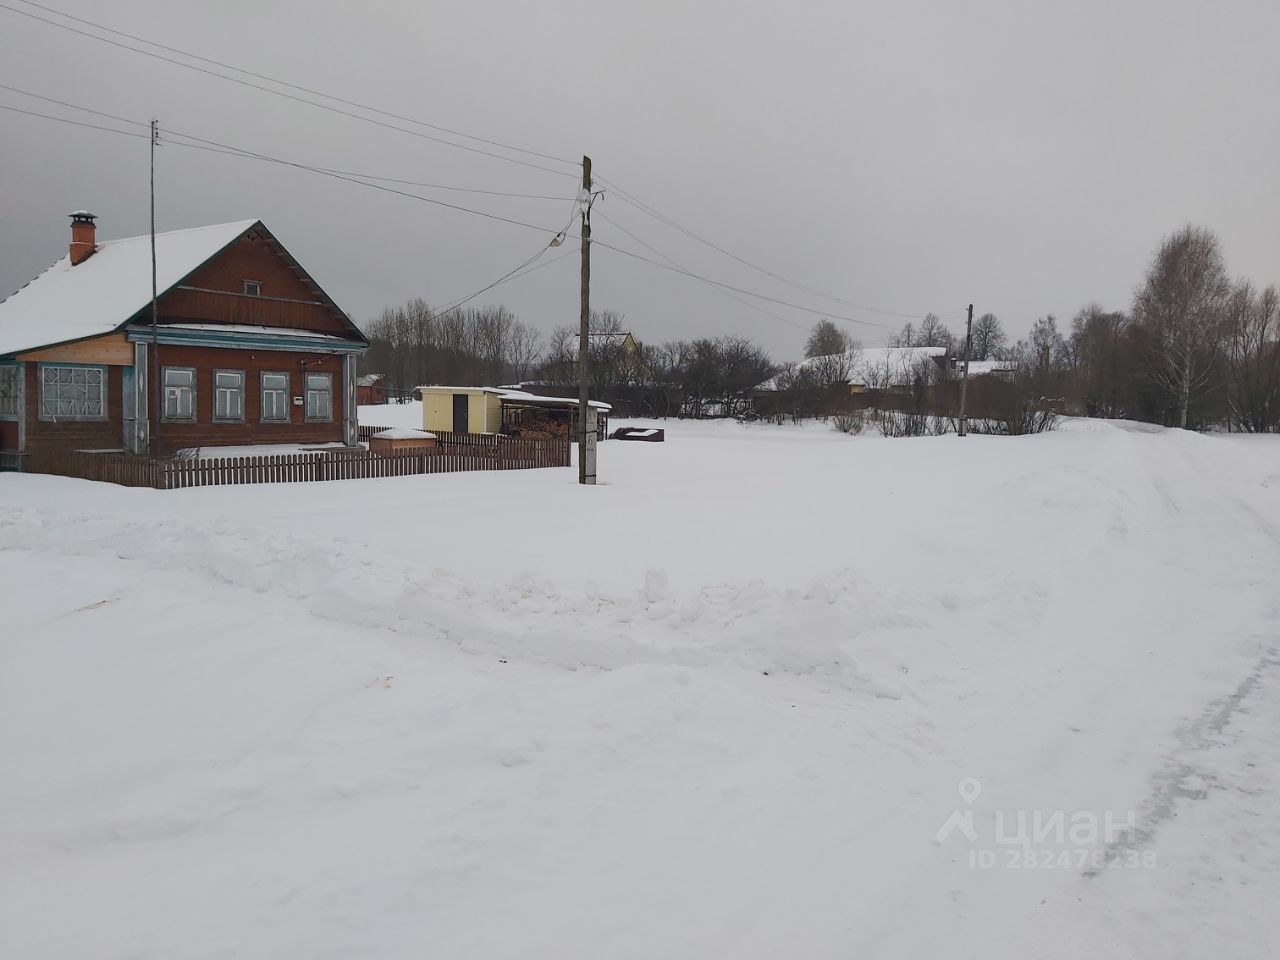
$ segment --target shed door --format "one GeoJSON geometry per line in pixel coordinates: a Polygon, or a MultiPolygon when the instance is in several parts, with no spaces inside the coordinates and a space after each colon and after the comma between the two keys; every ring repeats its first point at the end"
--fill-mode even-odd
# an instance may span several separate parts
{"type": "Polygon", "coordinates": [[[469,396],[465,394],[453,394],[453,431],[460,433],[469,432],[468,412],[469,408],[469,396]]]}

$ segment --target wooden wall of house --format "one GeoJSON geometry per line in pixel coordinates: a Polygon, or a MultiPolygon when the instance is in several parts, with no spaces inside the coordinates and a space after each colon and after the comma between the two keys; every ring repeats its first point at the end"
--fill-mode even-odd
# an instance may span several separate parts
{"type": "Polygon", "coordinates": [[[40,364],[32,362],[25,366],[26,453],[52,449],[121,449],[123,442],[123,366],[107,366],[106,420],[96,421],[47,421],[39,419],[40,399],[40,364]]]}
{"type": "Polygon", "coordinates": [[[254,233],[232,244],[210,262],[201,267],[183,282],[182,286],[201,289],[176,289],[164,295],[157,304],[161,321],[182,321],[275,326],[339,334],[347,333],[349,328],[329,307],[320,303],[315,289],[303,281],[279,254],[275,245],[254,233]],[[261,297],[243,294],[244,280],[255,280],[261,284],[261,297]]]}
{"type": "Polygon", "coordinates": [[[338,356],[297,353],[167,345],[158,347],[160,366],[195,367],[196,373],[195,422],[163,422],[152,416],[152,443],[155,453],[169,453],[176,449],[201,446],[236,445],[260,443],[325,443],[344,440],[342,358],[338,356]],[[214,397],[213,373],[218,369],[245,371],[245,418],[243,422],[225,423],[213,421],[214,397]],[[333,422],[306,422],[305,407],[292,405],[292,397],[305,397],[304,373],[331,373],[333,380],[333,422]],[[265,371],[289,372],[290,421],[262,423],[261,418],[261,373],[265,371]]]}
{"type": "Polygon", "coordinates": [[[14,451],[18,449],[19,435],[19,423],[15,420],[0,420],[0,450],[5,450],[14,451]]]}

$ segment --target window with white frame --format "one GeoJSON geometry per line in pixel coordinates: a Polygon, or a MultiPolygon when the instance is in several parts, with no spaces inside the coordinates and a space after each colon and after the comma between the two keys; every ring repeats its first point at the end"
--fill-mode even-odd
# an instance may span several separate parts
{"type": "Polygon", "coordinates": [[[78,366],[42,365],[40,381],[40,418],[51,420],[104,420],[106,416],[106,368],[101,366],[78,366]]]}
{"type": "Polygon", "coordinates": [[[243,371],[225,370],[214,370],[214,421],[244,421],[244,384],[245,376],[243,371]]]}
{"type": "Polygon", "coordinates": [[[163,385],[163,419],[169,421],[195,420],[195,368],[179,367],[164,367],[162,371],[163,385]]]}
{"type": "Polygon", "coordinates": [[[16,364],[0,365],[0,417],[18,417],[21,412],[23,385],[23,367],[16,364]]]}
{"type": "Polygon", "coordinates": [[[313,421],[333,421],[333,374],[323,373],[310,373],[306,375],[305,408],[306,419],[313,421]]]}
{"type": "Polygon", "coordinates": [[[285,372],[262,372],[261,377],[261,421],[266,422],[286,422],[290,420],[289,397],[289,374],[285,372]]]}
{"type": "Polygon", "coordinates": [[[243,280],[243,294],[250,296],[261,296],[261,282],[256,280],[249,280],[243,280]]]}

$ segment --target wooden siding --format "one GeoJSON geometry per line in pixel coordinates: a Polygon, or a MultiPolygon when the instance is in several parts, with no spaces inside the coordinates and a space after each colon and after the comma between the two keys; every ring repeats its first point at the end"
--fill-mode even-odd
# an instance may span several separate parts
{"type": "Polygon", "coordinates": [[[453,427],[453,398],[456,393],[468,395],[468,430],[473,433],[496,433],[501,427],[501,403],[496,394],[474,388],[434,388],[422,389],[423,403],[424,428],[432,432],[451,431],[453,427]]]}
{"type": "Polygon", "coordinates": [[[277,326],[335,334],[352,333],[347,323],[321,302],[316,287],[302,279],[277,252],[273,244],[252,234],[238,240],[160,299],[157,309],[162,320],[277,326]],[[261,284],[261,296],[243,295],[244,280],[255,280],[261,284]]]}
{"type": "Polygon", "coordinates": [[[167,345],[158,348],[160,366],[193,367],[196,371],[195,422],[163,422],[156,413],[152,418],[152,450],[158,454],[189,447],[264,443],[316,443],[339,442],[343,441],[343,365],[341,356],[288,352],[258,351],[167,345]],[[214,422],[214,391],[213,376],[215,370],[243,370],[245,374],[244,422],[214,422]],[[292,397],[305,397],[304,373],[327,373],[333,377],[333,422],[309,422],[305,420],[305,406],[293,406],[292,397]],[[289,422],[261,422],[261,375],[263,371],[289,373],[289,422]]]}
{"type": "Polygon", "coordinates": [[[39,418],[40,400],[40,363],[27,363],[25,372],[26,453],[62,449],[66,450],[87,449],[120,449],[123,444],[123,426],[122,415],[123,367],[107,366],[106,420],[97,421],[44,421],[39,418]]]}
{"type": "Polygon", "coordinates": [[[122,366],[132,365],[134,360],[134,347],[128,341],[124,331],[56,347],[42,349],[19,355],[17,359],[25,361],[55,362],[85,364],[100,364],[122,366]]]}

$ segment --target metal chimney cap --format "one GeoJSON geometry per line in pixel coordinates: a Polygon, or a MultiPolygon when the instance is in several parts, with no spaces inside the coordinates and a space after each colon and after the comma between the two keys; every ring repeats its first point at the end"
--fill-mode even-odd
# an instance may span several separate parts
{"type": "Polygon", "coordinates": [[[84,210],[79,210],[68,215],[75,222],[79,222],[92,223],[97,217],[97,215],[84,210]]]}

